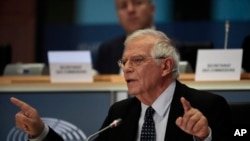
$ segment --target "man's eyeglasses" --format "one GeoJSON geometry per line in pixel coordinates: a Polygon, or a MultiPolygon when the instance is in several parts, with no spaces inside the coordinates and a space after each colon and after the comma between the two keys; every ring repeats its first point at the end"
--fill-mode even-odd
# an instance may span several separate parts
{"type": "Polygon", "coordinates": [[[155,57],[147,56],[149,57],[141,56],[132,56],[134,57],[130,57],[130,59],[122,59],[118,60],[118,65],[120,68],[124,68],[127,62],[129,61],[130,65],[133,67],[138,66],[145,62],[146,60],[151,59],[163,59],[167,57],[155,57]]]}

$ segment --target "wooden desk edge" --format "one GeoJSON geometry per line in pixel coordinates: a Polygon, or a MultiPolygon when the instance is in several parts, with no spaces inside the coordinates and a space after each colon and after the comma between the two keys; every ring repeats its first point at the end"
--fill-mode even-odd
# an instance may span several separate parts
{"type": "MultiPolygon", "coordinates": [[[[3,76],[1,77],[0,78],[0,84],[6,84],[23,83],[50,83],[50,76],[3,76]]],[[[110,82],[125,83],[123,76],[119,75],[97,75],[93,77],[95,83],[96,82],[110,82]]],[[[180,74],[179,78],[177,78],[181,81],[194,81],[195,74],[191,73],[189,74],[180,74]]],[[[241,76],[241,80],[250,80],[250,73],[242,73],[241,76]]]]}

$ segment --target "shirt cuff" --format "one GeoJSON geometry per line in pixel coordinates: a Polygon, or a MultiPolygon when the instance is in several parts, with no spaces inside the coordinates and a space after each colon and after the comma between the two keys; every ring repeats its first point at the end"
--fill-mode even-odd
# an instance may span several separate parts
{"type": "Polygon", "coordinates": [[[49,127],[45,124],[45,127],[41,134],[37,137],[35,138],[30,139],[32,138],[29,138],[29,141],[43,141],[43,140],[47,135],[49,131],[49,127]]]}
{"type": "MultiPolygon", "coordinates": [[[[210,130],[208,137],[204,140],[203,141],[208,141],[212,141],[212,131],[210,127],[209,128],[209,132],[210,130]]],[[[198,138],[194,136],[194,141],[202,141],[201,139],[198,138]]]]}

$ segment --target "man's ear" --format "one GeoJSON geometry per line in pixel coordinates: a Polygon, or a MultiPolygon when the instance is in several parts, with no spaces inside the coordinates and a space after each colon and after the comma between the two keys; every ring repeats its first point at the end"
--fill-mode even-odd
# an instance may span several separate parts
{"type": "Polygon", "coordinates": [[[165,76],[170,74],[170,72],[171,74],[173,69],[174,63],[173,59],[168,57],[169,58],[162,59],[162,65],[161,63],[162,69],[162,76],[165,76]]]}

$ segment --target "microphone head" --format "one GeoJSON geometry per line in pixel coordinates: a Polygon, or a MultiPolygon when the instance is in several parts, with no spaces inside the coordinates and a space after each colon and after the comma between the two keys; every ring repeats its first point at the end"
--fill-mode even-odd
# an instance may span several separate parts
{"type": "Polygon", "coordinates": [[[230,25],[229,20],[226,20],[225,24],[225,28],[228,33],[229,29],[230,25]]]}
{"type": "Polygon", "coordinates": [[[121,124],[122,120],[121,118],[114,120],[110,125],[111,129],[112,128],[119,126],[121,124]]]}

